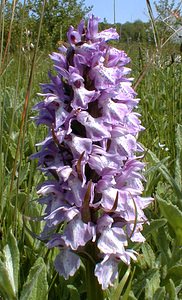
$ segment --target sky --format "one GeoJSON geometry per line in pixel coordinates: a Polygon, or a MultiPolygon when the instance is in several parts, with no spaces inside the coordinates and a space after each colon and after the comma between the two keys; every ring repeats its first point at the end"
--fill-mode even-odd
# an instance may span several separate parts
{"type": "MultiPolygon", "coordinates": [[[[148,20],[148,14],[147,9],[146,0],[115,0],[115,18],[116,22],[123,23],[128,22],[126,21],[133,22],[139,19],[143,21],[144,22],[148,20]]],[[[109,23],[114,23],[114,0],[85,0],[85,5],[88,6],[94,5],[92,12],[95,15],[101,18],[100,22],[101,20],[102,22],[105,17],[109,23]]],[[[153,8],[154,9],[154,7],[153,2],[155,1],[150,0],[151,4],[153,8]]],[[[180,2],[176,0],[176,4],[180,2]]],[[[154,15],[155,13],[155,9],[154,11],[154,15]]]]}

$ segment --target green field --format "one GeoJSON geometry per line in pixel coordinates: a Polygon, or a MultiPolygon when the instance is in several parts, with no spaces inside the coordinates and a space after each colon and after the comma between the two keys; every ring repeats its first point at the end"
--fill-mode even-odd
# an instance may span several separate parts
{"type": "MultiPolygon", "coordinates": [[[[29,156],[36,151],[35,144],[41,141],[46,134],[46,130],[43,126],[37,127],[31,119],[36,113],[31,109],[35,103],[40,102],[40,97],[36,95],[40,90],[39,83],[48,82],[48,70],[52,69],[52,63],[48,56],[48,52],[36,47],[36,56],[33,57],[35,50],[14,52],[8,51],[4,61],[2,52],[1,62],[0,87],[0,192],[1,197],[0,204],[0,299],[7,300],[40,300],[44,299],[79,300],[86,299],[84,265],[80,268],[76,275],[66,281],[56,273],[53,263],[57,250],[50,250],[37,238],[43,227],[40,217],[42,213],[42,207],[37,201],[36,187],[44,180],[43,174],[37,169],[36,161],[31,161],[29,156]]],[[[179,55],[179,45],[169,44],[157,51],[154,45],[130,43],[132,44],[118,44],[119,47],[126,51],[131,58],[132,75],[138,96],[141,100],[138,107],[138,111],[141,115],[142,124],[146,129],[139,135],[139,140],[145,147],[144,159],[147,163],[145,171],[146,182],[144,195],[154,197],[154,202],[145,212],[150,222],[150,226],[146,224],[144,228],[145,244],[130,245],[139,253],[137,262],[128,267],[124,264],[120,266],[119,280],[115,285],[118,295],[111,290],[106,292],[105,299],[144,300],[182,299],[182,62],[171,62],[171,54],[175,51],[179,55]]]]}

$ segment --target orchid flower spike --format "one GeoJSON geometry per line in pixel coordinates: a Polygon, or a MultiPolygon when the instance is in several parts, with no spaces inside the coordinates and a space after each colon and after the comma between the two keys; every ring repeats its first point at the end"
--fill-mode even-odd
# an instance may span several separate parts
{"type": "Polygon", "coordinates": [[[44,240],[48,240],[47,247],[52,248],[57,247],[60,251],[55,260],[55,269],[66,279],[78,270],[83,252],[91,255],[95,264],[95,275],[103,290],[113,284],[118,275],[118,265],[122,260],[125,264],[130,264],[131,259],[136,260],[136,252],[128,247],[128,241],[137,242],[144,242],[145,239],[141,233],[143,224],[148,221],[143,211],[151,202],[152,198],[142,198],[143,187],[142,183],[144,179],[142,172],[145,165],[141,160],[143,149],[137,141],[138,133],[144,129],[139,119],[140,115],[135,110],[139,101],[132,87],[132,79],[128,77],[130,70],[126,66],[130,61],[126,53],[111,46],[108,41],[118,39],[118,35],[114,27],[98,32],[98,18],[92,15],[88,20],[87,27],[82,20],[76,29],[70,26],[67,35],[69,45],[60,47],[58,52],[54,53],[50,56],[54,63],[56,76],[49,74],[50,80],[49,84],[42,84],[42,95],[45,99],[33,107],[40,112],[36,119],[37,125],[44,124],[48,127],[47,137],[39,145],[41,150],[32,157],[38,159],[38,165],[48,178],[39,188],[37,193],[41,195],[40,203],[46,207],[44,216],[45,226],[40,236],[44,240]]]}

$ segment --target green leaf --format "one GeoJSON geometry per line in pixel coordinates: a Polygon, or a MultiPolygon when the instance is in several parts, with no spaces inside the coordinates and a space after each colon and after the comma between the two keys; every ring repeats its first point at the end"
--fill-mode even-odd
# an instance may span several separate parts
{"type": "Polygon", "coordinates": [[[174,282],[176,282],[180,283],[182,279],[182,264],[180,265],[176,265],[172,267],[169,270],[168,268],[168,272],[166,278],[167,279],[171,278],[174,282]]]}
{"type": "Polygon", "coordinates": [[[145,300],[153,300],[154,295],[157,289],[159,288],[160,284],[160,275],[159,270],[155,270],[157,271],[155,272],[150,280],[148,279],[146,280],[145,293],[145,300]]]}
{"type": "Polygon", "coordinates": [[[11,203],[14,207],[17,206],[19,211],[22,213],[22,207],[23,209],[23,213],[24,211],[24,207],[27,196],[27,194],[22,192],[19,192],[18,194],[12,197],[11,203]]]}
{"type": "Polygon", "coordinates": [[[178,124],[177,126],[176,133],[176,153],[175,176],[175,180],[178,185],[181,189],[182,191],[182,125],[178,124]]]}
{"type": "MultiPolygon", "coordinates": [[[[178,198],[178,199],[182,199],[182,193],[181,188],[180,188],[175,180],[170,174],[168,170],[165,166],[164,164],[161,164],[161,166],[159,166],[159,169],[161,173],[168,182],[172,187],[173,188],[175,193],[178,198]]],[[[159,164],[160,162],[160,161],[154,153],[150,150],[148,150],[148,152],[150,155],[153,161],[157,164],[159,164]]]]}
{"type": "Polygon", "coordinates": [[[165,288],[163,287],[161,287],[157,289],[154,295],[153,300],[164,300],[165,298],[165,288]]]}
{"type": "Polygon", "coordinates": [[[28,177],[29,168],[29,164],[27,164],[26,167],[21,168],[21,172],[18,174],[19,178],[19,181],[18,182],[20,187],[21,185],[22,184],[25,179],[26,181],[27,175],[28,177]]]}
{"type": "Polygon", "coordinates": [[[130,280],[127,286],[126,290],[124,294],[121,298],[122,300],[126,300],[130,297],[129,296],[131,289],[132,281],[134,276],[135,270],[136,269],[134,269],[131,276],[130,280]]]}
{"type": "Polygon", "coordinates": [[[14,282],[13,283],[12,268],[11,270],[7,269],[7,265],[0,260],[0,289],[1,293],[9,298],[7,299],[16,299],[16,294],[14,282]]]}
{"type": "Polygon", "coordinates": [[[143,232],[142,234],[146,237],[148,237],[153,231],[157,231],[159,228],[164,226],[167,222],[167,220],[165,219],[160,218],[162,219],[158,219],[150,221],[150,225],[145,225],[144,230],[143,228],[143,232]]]}
{"type": "Polygon", "coordinates": [[[119,300],[120,298],[120,296],[125,285],[127,281],[130,274],[131,269],[130,266],[129,266],[125,273],[123,277],[117,286],[117,287],[112,294],[112,295],[111,299],[114,300],[119,300]]]}
{"type": "Polygon", "coordinates": [[[12,262],[13,268],[13,274],[15,286],[16,294],[18,291],[18,286],[19,270],[20,264],[19,266],[20,260],[20,255],[17,243],[17,241],[14,236],[12,232],[12,230],[9,231],[8,240],[8,246],[10,250],[12,262]]]}
{"type": "Polygon", "coordinates": [[[78,290],[72,285],[68,285],[67,287],[69,290],[70,296],[69,300],[80,300],[80,296],[78,290]]]}
{"type": "Polygon", "coordinates": [[[178,299],[174,283],[172,279],[169,279],[169,281],[167,285],[166,286],[166,290],[168,293],[168,299],[173,300],[178,300],[178,299]]]}
{"type": "Polygon", "coordinates": [[[7,241],[8,241],[3,250],[3,261],[0,261],[0,286],[3,291],[8,295],[11,300],[12,297],[12,299],[16,298],[16,297],[18,293],[18,285],[19,265],[19,252],[16,239],[13,235],[11,230],[10,229],[9,233],[7,241]]]}
{"type": "Polygon", "coordinates": [[[143,256],[149,268],[154,268],[155,266],[155,255],[152,249],[148,243],[144,243],[142,246],[142,248],[143,256]]]}
{"type": "Polygon", "coordinates": [[[133,291],[130,291],[128,298],[128,300],[137,300],[137,299],[134,294],[133,291]]]}
{"type": "Polygon", "coordinates": [[[160,250],[161,257],[161,261],[162,265],[166,265],[171,259],[171,250],[169,246],[169,235],[167,231],[166,232],[165,227],[160,227],[157,232],[153,232],[153,237],[155,240],[156,245],[158,249],[159,252],[160,250]]]}
{"type": "Polygon", "coordinates": [[[140,274],[138,275],[136,284],[133,285],[133,291],[136,296],[137,299],[139,299],[142,293],[145,288],[146,284],[146,279],[151,280],[149,279],[153,278],[154,274],[156,273],[156,269],[149,269],[142,273],[138,273],[140,274]]]}
{"type": "Polygon", "coordinates": [[[168,221],[168,222],[174,231],[176,235],[178,241],[182,246],[182,213],[176,205],[167,202],[162,199],[157,195],[157,200],[158,200],[161,211],[164,216],[168,221]]]}
{"type": "Polygon", "coordinates": [[[8,154],[9,152],[10,156],[9,154],[8,157],[9,159],[11,154],[12,159],[16,158],[15,157],[16,151],[16,141],[9,137],[9,133],[4,132],[4,136],[3,145],[5,148],[8,154]],[[8,139],[10,140],[9,144],[9,148],[7,144],[8,139]]]}
{"type": "Polygon", "coordinates": [[[47,273],[46,266],[42,258],[40,256],[36,261],[32,268],[31,268],[26,282],[23,287],[23,289],[21,293],[20,300],[44,300],[48,299],[48,292],[47,273]]]}
{"type": "Polygon", "coordinates": [[[159,167],[163,166],[170,158],[169,156],[164,158],[160,161],[159,159],[158,163],[157,163],[153,166],[152,166],[145,171],[145,176],[146,176],[152,172],[155,173],[157,170],[158,172],[159,167]]]}

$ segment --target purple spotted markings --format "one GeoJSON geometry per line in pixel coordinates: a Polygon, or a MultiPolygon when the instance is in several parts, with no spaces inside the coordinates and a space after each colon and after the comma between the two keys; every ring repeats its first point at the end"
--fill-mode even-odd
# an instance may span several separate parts
{"type": "Polygon", "coordinates": [[[44,141],[38,144],[40,151],[31,157],[38,159],[38,167],[47,176],[47,180],[39,187],[38,192],[41,196],[39,201],[45,208],[44,220],[45,224],[43,231],[39,237],[43,240],[48,240],[47,247],[52,248],[57,247],[60,252],[55,260],[55,269],[66,279],[73,275],[80,268],[81,257],[91,257],[95,265],[95,275],[104,290],[113,284],[118,275],[118,265],[122,260],[125,264],[130,264],[131,259],[136,260],[137,254],[134,250],[128,248],[128,242],[144,242],[145,239],[141,233],[143,224],[148,221],[143,211],[151,202],[152,198],[142,197],[143,187],[142,183],[144,179],[142,172],[145,165],[142,161],[143,149],[137,141],[138,134],[143,128],[139,119],[140,115],[134,111],[139,101],[132,87],[132,79],[127,76],[131,70],[125,66],[131,61],[124,51],[118,50],[106,43],[110,40],[118,39],[118,34],[113,28],[98,32],[98,18],[91,16],[86,27],[82,20],[76,29],[71,26],[67,34],[68,44],[60,47],[58,52],[51,55],[57,76],[49,75],[51,81],[47,84],[42,84],[42,95],[45,99],[33,108],[39,111],[39,115],[35,118],[37,125],[44,124],[48,127],[48,134],[44,141]]]}

